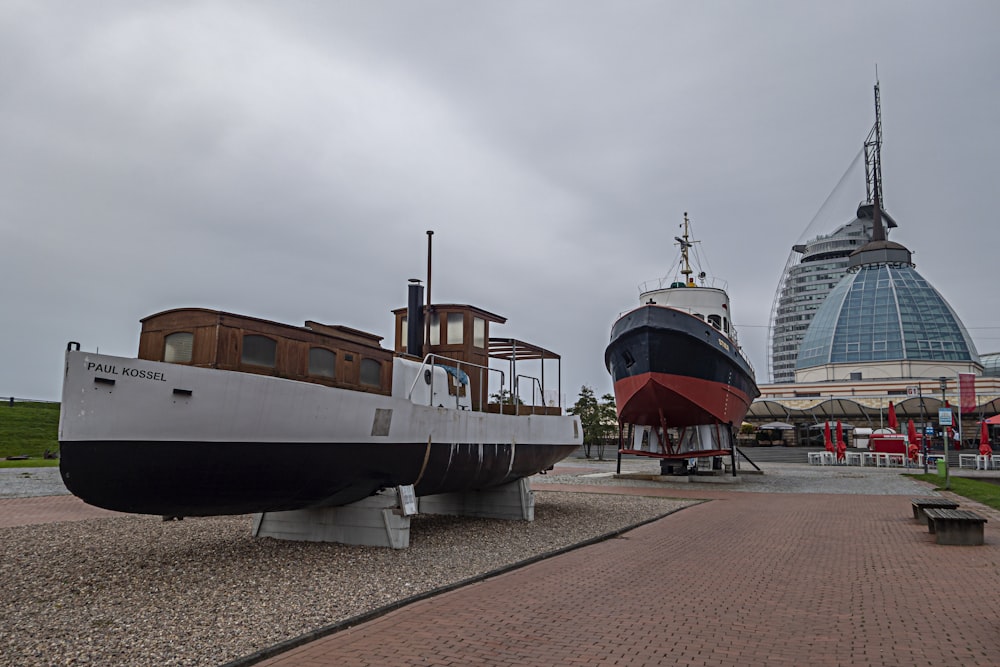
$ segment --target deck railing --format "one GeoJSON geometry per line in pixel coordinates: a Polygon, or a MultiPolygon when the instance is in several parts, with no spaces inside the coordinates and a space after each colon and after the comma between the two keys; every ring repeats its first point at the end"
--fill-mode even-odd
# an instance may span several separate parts
{"type": "MultiPolygon", "coordinates": [[[[433,368],[438,367],[451,366],[470,375],[470,369],[477,373],[479,397],[477,401],[470,401],[473,411],[486,411],[488,388],[489,373],[499,374],[501,396],[505,386],[505,373],[501,370],[434,354],[428,354],[424,359],[407,395],[407,399],[411,400],[417,384],[424,376],[428,372],[432,373],[432,380],[430,384],[428,405],[433,406],[435,394],[433,379],[433,368]]],[[[456,390],[455,401],[455,407],[460,408],[458,392],[456,390]]]]}

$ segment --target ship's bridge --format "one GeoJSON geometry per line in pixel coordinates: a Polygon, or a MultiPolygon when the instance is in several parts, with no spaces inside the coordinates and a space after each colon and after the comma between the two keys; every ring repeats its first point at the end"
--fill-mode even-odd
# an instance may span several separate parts
{"type": "Polygon", "coordinates": [[[686,285],[682,282],[673,282],[670,287],[653,289],[640,293],[640,305],[658,305],[672,308],[686,312],[705,321],[731,338],[735,338],[735,331],[730,320],[729,299],[725,290],[713,287],[686,285]]]}

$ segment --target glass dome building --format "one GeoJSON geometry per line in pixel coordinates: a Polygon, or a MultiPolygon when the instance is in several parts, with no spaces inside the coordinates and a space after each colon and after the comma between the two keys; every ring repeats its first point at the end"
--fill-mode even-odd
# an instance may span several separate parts
{"type": "MultiPolygon", "coordinates": [[[[793,246],[792,255],[779,282],[779,287],[772,309],[770,355],[773,383],[794,382],[797,357],[801,343],[812,319],[828,295],[848,270],[850,255],[872,239],[872,204],[861,204],[853,221],[839,226],[832,234],[820,235],[805,243],[793,246]]],[[[897,226],[883,211],[883,219],[890,228],[897,226]]]]}
{"type": "Polygon", "coordinates": [[[848,271],[829,294],[812,319],[800,345],[795,368],[795,382],[806,382],[884,378],[933,377],[958,372],[974,372],[981,367],[974,343],[958,316],[943,297],[914,268],[910,251],[900,244],[887,241],[877,215],[873,240],[852,254],[848,271]]]}

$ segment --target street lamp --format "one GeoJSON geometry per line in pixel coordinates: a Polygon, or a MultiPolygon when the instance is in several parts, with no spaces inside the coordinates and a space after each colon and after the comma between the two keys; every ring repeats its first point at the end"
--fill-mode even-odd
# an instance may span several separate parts
{"type": "Polygon", "coordinates": [[[928,453],[926,431],[926,425],[925,408],[922,393],[922,386],[918,383],[917,388],[921,414],[921,441],[923,456],[923,461],[924,475],[928,474],[928,462],[927,457],[928,453]]]}
{"type": "MultiPolygon", "coordinates": [[[[945,489],[950,491],[949,461],[948,463],[948,434],[945,427],[941,424],[944,443],[945,477],[945,489]]],[[[947,378],[943,377],[939,377],[942,395],[942,410],[943,412],[946,401],[947,378]]],[[[939,422],[940,420],[940,413],[939,411],[939,422]]]]}

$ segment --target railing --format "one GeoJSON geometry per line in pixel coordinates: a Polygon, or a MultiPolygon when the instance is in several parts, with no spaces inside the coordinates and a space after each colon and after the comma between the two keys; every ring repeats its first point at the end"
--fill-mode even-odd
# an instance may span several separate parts
{"type": "Polygon", "coordinates": [[[544,390],[539,379],[535,377],[519,374],[514,377],[513,388],[513,397],[515,404],[515,415],[519,413],[520,403],[519,398],[520,380],[523,378],[531,381],[532,395],[531,406],[536,406],[535,393],[535,389],[537,386],[541,400],[542,406],[545,407],[544,394],[544,390]]]}
{"type": "MultiPolygon", "coordinates": [[[[427,373],[431,373],[431,380],[429,384],[429,406],[433,406],[435,395],[433,377],[433,371],[434,367],[451,366],[469,374],[467,369],[476,369],[478,373],[478,388],[479,394],[478,411],[486,411],[489,373],[497,373],[500,377],[500,392],[502,396],[505,385],[505,375],[503,371],[485,366],[462,361],[434,354],[428,354],[424,359],[412,384],[407,395],[407,399],[411,400],[417,384],[427,373]],[[485,378],[488,382],[484,382],[484,371],[486,374],[485,378]]],[[[455,394],[456,409],[460,407],[458,391],[455,394]]],[[[477,410],[476,401],[470,401],[473,410],[477,410]]]]}
{"type": "MultiPolygon", "coordinates": [[[[639,293],[643,294],[647,292],[669,289],[675,282],[679,282],[683,283],[683,279],[675,277],[671,278],[665,276],[658,279],[647,281],[639,285],[639,293]]],[[[706,287],[728,291],[728,281],[712,276],[707,276],[696,283],[696,287],[706,287]]]]}
{"type": "Polygon", "coordinates": [[[5,397],[0,402],[5,403],[10,407],[14,406],[15,402],[20,403],[32,403],[55,404],[59,403],[59,401],[46,400],[42,399],[23,398],[11,396],[9,397],[5,397]]]}

